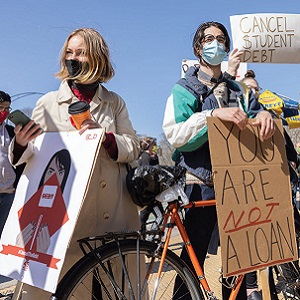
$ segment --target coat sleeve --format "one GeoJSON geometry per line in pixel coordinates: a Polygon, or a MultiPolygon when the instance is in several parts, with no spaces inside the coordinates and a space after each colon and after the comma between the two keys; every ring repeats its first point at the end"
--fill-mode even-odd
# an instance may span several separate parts
{"type": "Polygon", "coordinates": [[[114,132],[116,140],[118,151],[118,157],[116,162],[121,163],[130,163],[138,159],[139,154],[140,150],[139,140],[137,136],[130,120],[127,108],[124,100],[118,95],[112,92],[111,92],[114,99],[114,108],[113,106],[114,111],[116,127],[116,132],[114,132]]]}
{"type": "Polygon", "coordinates": [[[13,154],[15,143],[15,136],[11,141],[9,146],[8,153],[8,157],[11,164],[15,167],[24,163],[28,162],[34,153],[34,147],[33,142],[29,142],[26,149],[23,153],[18,161],[14,163],[14,152],[13,154]]]}
{"type": "Polygon", "coordinates": [[[45,96],[41,96],[43,97],[39,98],[34,109],[33,110],[31,119],[32,118],[35,122],[40,124],[41,128],[46,128],[45,117],[45,109],[43,105],[44,101],[42,100],[46,97],[45,96]]]}
{"type": "Polygon", "coordinates": [[[172,146],[182,152],[190,152],[195,150],[202,146],[208,140],[206,117],[211,115],[211,110],[206,110],[197,112],[199,101],[196,97],[182,86],[178,84],[176,84],[173,89],[171,94],[168,99],[165,110],[163,124],[163,130],[167,139],[172,146]]]}

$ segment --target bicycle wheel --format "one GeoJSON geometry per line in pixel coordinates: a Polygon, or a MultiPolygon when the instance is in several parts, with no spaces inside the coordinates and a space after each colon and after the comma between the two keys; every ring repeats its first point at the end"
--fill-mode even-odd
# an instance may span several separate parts
{"type": "MultiPolygon", "coordinates": [[[[292,299],[300,299],[300,271],[299,260],[291,262],[282,264],[270,267],[269,270],[269,284],[271,296],[271,300],[292,299]]],[[[295,224],[296,236],[297,243],[299,246],[300,236],[299,224],[295,224]]]]}
{"type": "Polygon", "coordinates": [[[176,254],[168,250],[164,264],[161,279],[158,281],[156,276],[159,265],[161,253],[157,249],[157,244],[146,241],[133,239],[127,239],[117,242],[112,242],[101,247],[96,250],[97,256],[103,265],[101,266],[99,262],[92,253],[90,253],[77,262],[67,273],[59,283],[54,299],[61,300],[72,300],[79,299],[89,300],[112,299],[134,299],[139,300],[156,299],[187,299],[186,298],[195,300],[204,299],[202,291],[196,278],[185,264],[176,254]],[[174,283],[177,276],[181,278],[183,283],[188,291],[188,295],[179,295],[178,291],[174,289],[174,283]]]}
{"type": "Polygon", "coordinates": [[[271,276],[269,279],[269,283],[271,294],[271,300],[292,299],[300,299],[300,270],[298,261],[293,261],[295,262],[291,262],[275,266],[269,268],[270,271],[269,276],[271,276]]]}

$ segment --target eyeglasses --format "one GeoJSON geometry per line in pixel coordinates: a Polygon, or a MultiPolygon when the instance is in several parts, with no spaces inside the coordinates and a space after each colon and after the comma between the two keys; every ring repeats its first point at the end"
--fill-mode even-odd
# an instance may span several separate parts
{"type": "Polygon", "coordinates": [[[226,40],[227,40],[225,36],[223,35],[219,35],[215,37],[214,35],[209,34],[205,36],[204,36],[202,40],[202,42],[207,43],[213,42],[215,39],[220,43],[225,44],[226,40]]]}
{"type": "Polygon", "coordinates": [[[6,107],[0,106],[0,110],[1,112],[4,111],[10,112],[12,109],[11,107],[6,107]]]}

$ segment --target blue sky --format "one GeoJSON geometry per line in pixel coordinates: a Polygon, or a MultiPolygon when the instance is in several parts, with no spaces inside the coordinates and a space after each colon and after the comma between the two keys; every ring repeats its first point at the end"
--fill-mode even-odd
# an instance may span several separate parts
{"type": "MultiPolygon", "coordinates": [[[[300,13],[300,0],[254,0],[250,1],[234,0],[225,1],[221,0],[210,1],[190,0],[154,0],[150,1],[138,0],[47,0],[10,0],[1,3],[0,29],[1,37],[0,57],[1,61],[0,88],[13,95],[25,92],[39,92],[44,93],[58,88],[60,81],[53,76],[59,70],[59,55],[64,41],[72,30],[82,27],[93,27],[101,33],[109,45],[116,75],[105,87],[118,93],[125,99],[134,128],[140,134],[145,134],[159,138],[162,134],[161,128],[166,100],[173,86],[180,76],[182,59],[195,59],[192,50],[192,41],[193,35],[199,24],[205,21],[220,21],[231,32],[229,16],[238,14],[259,13],[300,13]]],[[[249,64],[247,68],[255,70],[260,87],[300,100],[300,65],[290,64],[249,64]]],[[[13,108],[34,107],[38,95],[32,95],[13,102],[13,108]]]]}

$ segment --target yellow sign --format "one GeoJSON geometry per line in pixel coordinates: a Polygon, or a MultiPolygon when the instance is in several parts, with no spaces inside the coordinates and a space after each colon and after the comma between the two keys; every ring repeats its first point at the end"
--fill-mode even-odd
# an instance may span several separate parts
{"type": "Polygon", "coordinates": [[[284,103],[282,99],[273,93],[268,90],[264,91],[266,92],[261,93],[258,100],[267,110],[272,110],[276,112],[279,116],[282,112],[282,109],[284,105],[284,103]]]}
{"type": "Polygon", "coordinates": [[[286,120],[288,124],[289,128],[293,129],[295,128],[299,128],[300,126],[300,115],[295,115],[297,116],[287,117],[286,120]]]}

